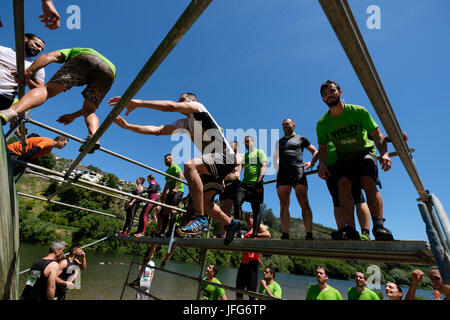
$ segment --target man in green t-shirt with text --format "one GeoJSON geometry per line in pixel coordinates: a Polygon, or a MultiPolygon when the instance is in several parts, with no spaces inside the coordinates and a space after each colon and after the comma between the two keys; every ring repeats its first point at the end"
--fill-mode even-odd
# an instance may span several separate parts
{"type": "Polygon", "coordinates": [[[316,267],[316,277],[318,284],[310,286],[307,291],[306,300],[343,300],[341,295],[339,291],[327,284],[328,278],[328,272],[327,268],[323,266],[316,267]]]}
{"type": "Polygon", "coordinates": [[[361,272],[356,272],[355,275],[355,284],[356,286],[349,289],[348,292],[348,300],[380,300],[379,296],[373,291],[370,289],[366,287],[367,281],[365,274],[361,272]]]}
{"type": "MultiPolygon", "coordinates": [[[[38,87],[31,90],[15,104],[8,109],[0,111],[0,119],[3,125],[11,121],[15,121],[19,114],[41,105],[48,99],[70,89],[74,86],[82,86],[87,85],[82,94],[84,98],[83,107],[74,113],[62,115],[57,121],[66,125],[70,123],[78,117],[83,116],[85,120],[88,131],[87,139],[91,138],[99,128],[99,120],[95,112],[103,99],[110,89],[114,81],[116,74],[116,68],[110,61],[94,49],[88,48],[73,48],[54,51],[39,56],[25,71],[25,84],[40,69],[52,63],[65,63],[54,75],[45,86],[38,87]]],[[[101,146],[97,140],[95,145],[88,153],[92,153],[101,146]]],[[[82,152],[84,145],[80,149],[82,152]]]]}
{"type": "Polygon", "coordinates": [[[334,176],[338,183],[338,196],[341,216],[340,220],[348,232],[355,231],[354,204],[351,192],[352,186],[360,183],[366,194],[373,223],[372,232],[376,240],[394,240],[392,234],[384,225],[382,199],[376,185],[378,174],[377,159],[375,155],[375,145],[379,152],[382,171],[388,171],[391,167],[391,161],[387,149],[387,140],[366,109],[358,105],[345,104],[341,99],[342,92],[337,82],[329,80],[321,85],[320,93],[324,102],[330,110],[318,121],[316,128],[319,147],[319,176],[326,181],[329,176],[334,176]],[[336,149],[337,161],[332,171],[327,165],[327,142],[332,142],[336,149]],[[368,138],[369,133],[373,141],[368,138]]]}
{"type": "Polygon", "coordinates": [[[244,140],[245,146],[248,151],[244,156],[244,177],[240,186],[236,192],[234,204],[234,215],[235,219],[242,220],[242,205],[244,201],[250,202],[252,209],[254,230],[250,237],[255,239],[261,221],[260,208],[264,200],[263,178],[264,178],[267,166],[267,158],[265,152],[260,149],[255,149],[255,144],[254,139],[250,136],[246,136],[244,140]]]}

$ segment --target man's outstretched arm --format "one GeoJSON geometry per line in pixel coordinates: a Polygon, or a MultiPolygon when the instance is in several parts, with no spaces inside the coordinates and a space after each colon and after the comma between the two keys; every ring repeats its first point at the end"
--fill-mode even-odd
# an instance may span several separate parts
{"type": "Polygon", "coordinates": [[[129,123],[124,119],[120,116],[119,116],[114,119],[114,123],[115,123],[122,128],[128,130],[138,133],[142,134],[153,135],[171,135],[177,128],[176,126],[170,125],[152,126],[154,125],[143,125],[131,124],[129,123]]]}
{"type": "MultiPolygon", "coordinates": [[[[198,112],[198,109],[195,103],[191,102],[178,102],[167,100],[141,100],[133,99],[127,104],[126,109],[127,109],[126,116],[136,108],[148,108],[160,111],[167,112],[177,112],[185,114],[190,114],[198,112]]],[[[114,106],[117,104],[121,97],[120,96],[111,98],[108,102],[109,105],[114,106]]]]}

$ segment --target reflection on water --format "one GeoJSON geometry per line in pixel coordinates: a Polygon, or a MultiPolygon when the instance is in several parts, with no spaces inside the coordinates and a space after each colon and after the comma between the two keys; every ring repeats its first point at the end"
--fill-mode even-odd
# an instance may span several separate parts
{"type": "MultiPolygon", "coordinates": [[[[81,272],[81,290],[68,290],[67,300],[119,300],[129,268],[129,263],[134,259],[131,255],[115,254],[108,254],[87,250],[86,254],[87,262],[87,269],[81,272]],[[99,264],[103,262],[123,263],[126,265],[116,264],[99,264]]],[[[196,299],[198,285],[195,281],[156,270],[150,293],[163,300],[187,300],[196,299]]],[[[283,299],[292,300],[305,300],[307,289],[310,284],[316,284],[316,279],[312,277],[281,273],[277,273],[275,280],[281,285],[283,293],[283,299]]],[[[39,245],[21,244],[20,251],[20,270],[28,269],[33,262],[47,255],[48,247],[39,245]]],[[[198,277],[200,270],[198,265],[168,261],[166,270],[182,273],[194,277],[198,277]]],[[[234,287],[237,272],[236,268],[220,266],[217,277],[223,284],[234,287]]],[[[353,281],[337,280],[331,279],[327,282],[339,291],[346,300],[348,288],[355,286],[353,281]]],[[[135,290],[126,287],[123,300],[135,300],[135,290]]],[[[431,290],[417,290],[416,295],[432,300],[434,299],[431,290]]],[[[130,282],[136,278],[139,265],[133,265],[130,275],[130,282]]],[[[19,287],[21,293],[25,284],[27,272],[19,277],[19,287]]],[[[235,293],[231,291],[226,291],[228,299],[235,299],[235,293]]],[[[156,266],[159,266],[161,261],[155,260],[156,266]]],[[[384,291],[384,286],[382,285],[380,291],[384,291]]],[[[261,272],[258,279],[262,279],[261,272]]],[[[406,295],[407,289],[403,290],[406,295]]],[[[142,258],[138,257],[140,263],[142,258]]]]}

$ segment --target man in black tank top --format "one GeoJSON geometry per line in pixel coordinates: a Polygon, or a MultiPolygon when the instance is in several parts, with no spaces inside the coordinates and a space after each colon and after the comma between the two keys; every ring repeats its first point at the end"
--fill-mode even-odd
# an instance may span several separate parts
{"type": "Polygon", "coordinates": [[[64,251],[66,244],[64,241],[58,240],[53,242],[49,249],[49,254],[45,257],[35,262],[31,267],[29,276],[24,289],[20,298],[20,300],[54,300],[55,296],[56,280],[59,268],[58,261],[64,259],[64,251]]]}
{"type": "Polygon", "coordinates": [[[69,250],[69,254],[66,258],[59,262],[59,269],[58,276],[56,280],[56,291],[55,295],[57,298],[57,300],[65,300],[67,288],[73,285],[75,280],[79,275],[79,271],[86,269],[86,259],[84,251],[77,245],[73,245],[69,250]],[[81,257],[81,262],[76,258],[77,256],[81,257]]]}
{"type": "Polygon", "coordinates": [[[276,152],[274,153],[273,160],[276,167],[278,163],[277,184],[277,192],[280,202],[280,215],[282,231],[282,239],[289,239],[289,229],[290,219],[289,206],[291,190],[294,189],[297,199],[302,210],[302,219],[303,217],[306,233],[306,240],[312,240],[312,211],[310,207],[307,194],[308,186],[305,171],[313,168],[318,158],[318,150],[310,143],[308,139],[300,135],[294,133],[295,123],[292,119],[286,118],[282,124],[285,136],[278,141],[276,147],[276,152]],[[312,154],[312,160],[309,162],[303,162],[303,150],[306,149],[312,154]]]}

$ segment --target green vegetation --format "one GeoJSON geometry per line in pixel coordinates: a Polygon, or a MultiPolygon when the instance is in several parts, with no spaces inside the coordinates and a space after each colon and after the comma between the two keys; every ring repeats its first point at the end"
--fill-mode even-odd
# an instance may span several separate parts
{"type": "MultiPolygon", "coordinates": [[[[69,186],[56,195],[53,199],[65,203],[99,211],[114,215],[118,219],[89,213],[84,210],[73,209],[51,203],[20,197],[19,205],[20,215],[20,233],[21,241],[33,243],[47,244],[56,239],[62,239],[70,245],[74,243],[85,245],[107,236],[113,235],[122,229],[125,214],[123,200],[73,186],[69,186]]],[[[262,267],[269,265],[276,267],[280,272],[291,273],[310,276],[314,275],[316,266],[323,265],[329,269],[330,277],[335,279],[352,280],[356,270],[365,272],[370,265],[376,264],[382,272],[381,282],[393,281],[403,286],[409,286],[412,270],[419,269],[426,271],[427,267],[384,263],[362,262],[301,257],[293,257],[282,255],[262,255],[262,267]]],[[[61,184],[41,179],[29,174],[25,174],[17,185],[18,190],[29,194],[47,196],[53,193],[61,184]]],[[[209,250],[207,256],[207,264],[212,263],[236,267],[240,266],[241,254],[236,252],[209,250]]],[[[271,209],[263,204],[262,211],[262,221],[269,229],[273,238],[279,238],[281,234],[280,219],[276,218],[271,209]]],[[[87,250],[98,250],[109,252],[132,253],[131,248],[117,241],[106,240],[87,250]]],[[[193,262],[192,257],[198,258],[198,250],[190,249],[186,252],[176,247],[171,259],[180,262],[193,262]]],[[[291,238],[303,239],[305,235],[302,219],[291,218],[291,238]]],[[[315,224],[313,228],[314,239],[330,239],[329,235],[334,229],[324,226],[315,224]]],[[[101,183],[112,188],[117,188],[118,178],[112,174],[107,174],[101,183]]],[[[431,288],[431,282],[426,274],[420,288],[431,288]]],[[[167,249],[164,245],[161,251],[155,252],[155,258],[159,259],[163,258],[167,249]]],[[[219,225],[213,221],[211,225],[210,236],[214,235],[219,225]]],[[[155,225],[149,225],[146,232],[148,237],[154,231],[155,225]]],[[[141,256],[145,254],[146,246],[140,246],[137,253],[141,256]]],[[[250,229],[244,224],[243,229],[250,229]]]]}

